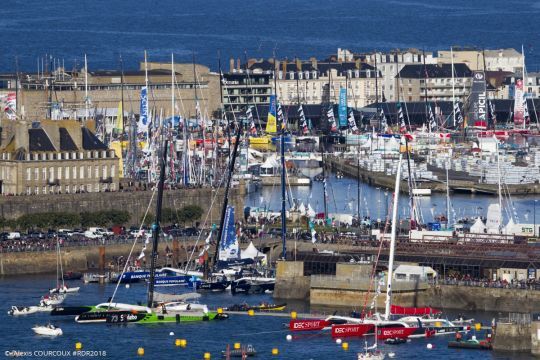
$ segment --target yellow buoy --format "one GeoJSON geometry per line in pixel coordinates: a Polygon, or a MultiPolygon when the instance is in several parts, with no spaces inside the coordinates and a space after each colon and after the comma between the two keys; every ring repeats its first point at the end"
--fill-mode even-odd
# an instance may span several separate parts
{"type": "Polygon", "coordinates": [[[475,326],[475,330],[479,331],[480,329],[481,331],[482,324],[480,323],[476,323],[475,326]]]}
{"type": "Polygon", "coordinates": [[[237,342],[238,343],[234,343],[234,349],[240,349],[241,345],[241,344],[237,342]]]}
{"type": "Polygon", "coordinates": [[[249,309],[251,310],[248,310],[248,315],[250,316],[254,316],[255,313],[253,309],[249,309]]]}
{"type": "Polygon", "coordinates": [[[223,309],[222,308],[218,308],[217,311],[218,314],[223,314],[223,309]]]}
{"type": "Polygon", "coordinates": [[[204,353],[204,359],[206,360],[210,360],[211,358],[211,354],[209,352],[205,352],[207,353],[204,353]]]}
{"type": "Polygon", "coordinates": [[[81,342],[77,342],[75,345],[75,349],[77,350],[81,350],[82,348],[82,344],[81,342]]]}
{"type": "Polygon", "coordinates": [[[296,311],[292,311],[290,315],[292,319],[296,319],[297,317],[297,313],[296,311]]]}
{"type": "Polygon", "coordinates": [[[177,339],[176,338],[175,343],[176,346],[185,348],[187,345],[187,340],[185,339],[177,339]]]}
{"type": "Polygon", "coordinates": [[[137,350],[137,354],[140,356],[143,356],[145,352],[144,348],[143,347],[139,347],[137,350]]]}
{"type": "Polygon", "coordinates": [[[272,351],[272,355],[278,355],[279,353],[279,352],[278,348],[273,348],[272,351]]]}
{"type": "Polygon", "coordinates": [[[342,349],[344,350],[348,350],[349,346],[348,342],[343,342],[342,345],[342,349]]]}

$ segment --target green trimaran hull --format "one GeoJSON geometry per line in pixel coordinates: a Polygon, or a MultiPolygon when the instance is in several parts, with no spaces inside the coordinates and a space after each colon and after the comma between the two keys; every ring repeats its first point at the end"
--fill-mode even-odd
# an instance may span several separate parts
{"type": "Polygon", "coordinates": [[[135,323],[142,324],[165,323],[177,323],[188,322],[209,321],[221,317],[217,312],[212,312],[196,314],[167,314],[129,311],[123,310],[112,310],[106,311],[93,307],[93,310],[80,314],[75,320],[80,323],[93,323],[97,322],[116,323],[135,323]]]}

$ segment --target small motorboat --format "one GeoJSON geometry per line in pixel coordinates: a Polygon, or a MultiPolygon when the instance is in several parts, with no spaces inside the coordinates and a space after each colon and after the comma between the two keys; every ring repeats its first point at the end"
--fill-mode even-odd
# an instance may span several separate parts
{"type": "Polygon", "coordinates": [[[287,304],[286,303],[278,304],[269,304],[263,303],[259,305],[237,304],[235,304],[229,307],[225,308],[224,309],[224,310],[231,311],[247,311],[251,310],[258,311],[281,311],[285,310],[287,304]]]}
{"type": "Polygon", "coordinates": [[[58,305],[62,303],[65,299],[65,295],[61,294],[53,294],[51,295],[46,295],[42,298],[40,302],[40,306],[47,306],[58,305]]]}
{"type": "Polygon", "coordinates": [[[37,325],[32,328],[32,329],[35,333],[39,335],[50,336],[58,336],[63,334],[62,329],[51,324],[47,324],[49,325],[41,326],[37,325]]]}
{"type": "Polygon", "coordinates": [[[78,292],[80,289],[80,287],[67,287],[65,284],[63,287],[59,287],[51,289],[49,291],[50,294],[65,294],[78,292]]]}
{"type": "Polygon", "coordinates": [[[249,344],[248,345],[239,349],[236,349],[230,350],[228,345],[226,350],[222,351],[222,356],[226,358],[235,357],[243,358],[245,357],[252,356],[256,356],[257,353],[253,345],[249,344]]]}
{"type": "Polygon", "coordinates": [[[460,340],[452,341],[448,342],[448,347],[451,348],[472,349],[481,350],[492,350],[492,345],[491,341],[487,340],[477,340],[474,335],[473,338],[469,340],[460,340]]]}
{"type": "Polygon", "coordinates": [[[12,306],[10,310],[7,312],[9,316],[10,315],[15,316],[32,314],[38,312],[38,306],[27,306],[29,307],[23,306],[12,306]]]}
{"type": "Polygon", "coordinates": [[[357,359],[360,360],[382,360],[385,358],[385,354],[378,350],[374,350],[376,351],[367,351],[360,353],[358,353],[357,359]]]}
{"type": "Polygon", "coordinates": [[[407,342],[407,340],[403,338],[389,338],[385,340],[384,343],[390,345],[395,345],[402,344],[407,342]]]}

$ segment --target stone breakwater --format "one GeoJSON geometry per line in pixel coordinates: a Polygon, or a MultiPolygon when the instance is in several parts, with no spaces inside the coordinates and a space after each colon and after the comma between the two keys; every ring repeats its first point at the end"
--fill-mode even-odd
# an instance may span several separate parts
{"type": "MultiPolygon", "coordinates": [[[[147,209],[152,198],[152,191],[133,191],[129,192],[88,193],[80,194],[57,194],[45,195],[11,196],[0,197],[0,217],[7,219],[15,219],[20,216],[26,214],[54,212],[69,212],[73,213],[90,212],[105,210],[127,210],[131,215],[131,224],[138,224],[147,209]]],[[[211,188],[194,188],[188,189],[165,190],[163,201],[163,208],[177,209],[178,210],[187,205],[197,205],[202,207],[205,213],[210,209],[209,223],[219,222],[221,207],[223,200],[223,189],[219,189],[215,198],[216,190],[211,188]]],[[[242,185],[230,190],[229,203],[239,209],[244,208],[245,187],[242,185]]],[[[156,196],[155,195],[149,208],[152,214],[155,210],[156,196]]]]}

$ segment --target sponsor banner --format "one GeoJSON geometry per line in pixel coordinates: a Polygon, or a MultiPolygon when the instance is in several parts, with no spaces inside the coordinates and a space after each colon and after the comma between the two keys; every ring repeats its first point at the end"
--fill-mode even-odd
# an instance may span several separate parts
{"type": "Polygon", "coordinates": [[[328,326],[331,326],[329,322],[325,320],[291,320],[289,324],[289,329],[292,331],[308,331],[321,330],[328,326]]]}
{"type": "Polygon", "coordinates": [[[379,340],[383,340],[391,338],[402,338],[404,339],[408,337],[412,334],[418,329],[414,327],[407,328],[405,327],[388,327],[386,328],[377,328],[377,337],[379,340]]]}
{"type": "Polygon", "coordinates": [[[339,104],[338,108],[339,126],[342,127],[346,127],[347,125],[347,92],[345,88],[340,88],[339,104]]]}
{"type": "Polygon", "coordinates": [[[359,337],[364,335],[375,326],[371,324],[346,324],[342,325],[332,325],[332,337],[336,338],[351,337],[359,337]]]}

